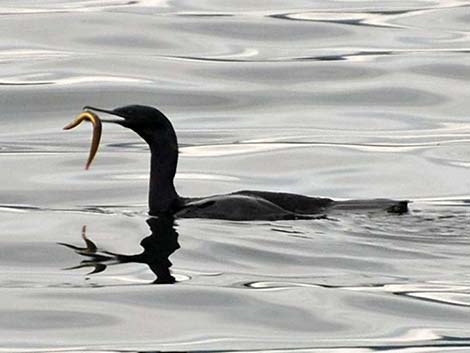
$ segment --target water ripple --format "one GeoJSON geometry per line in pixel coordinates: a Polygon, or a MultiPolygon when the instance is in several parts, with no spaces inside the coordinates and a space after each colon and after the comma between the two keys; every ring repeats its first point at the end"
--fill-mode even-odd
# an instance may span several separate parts
{"type": "Polygon", "coordinates": [[[270,17],[283,20],[285,20],[315,22],[322,22],[341,25],[364,26],[390,28],[404,28],[397,25],[387,24],[384,18],[384,13],[376,14],[359,13],[317,12],[304,12],[302,13],[290,13],[270,15],[270,17]]]}
{"type": "Polygon", "coordinates": [[[289,56],[282,56],[271,58],[262,59],[257,57],[261,53],[253,48],[246,48],[237,53],[229,53],[217,55],[193,56],[179,56],[175,55],[169,56],[160,56],[158,57],[174,60],[181,60],[186,61],[223,63],[226,62],[240,63],[245,62],[257,63],[282,62],[289,63],[315,61],[325,62],[344,61],[359,61],[376,60],[385,57],[395,56],[399,57],[423,55],[435,55],[454,54],[454,55],[470,53],[470,48],[466,47],[464,48],[445,48],[415,49],[390,49],[376,50],[365,48],[348,48],[335,50],[336,53],[312,55],[298,56],[293,57],[289,56]]]}
{"type": "Polygon", "coordinates": [[[178,351],[239,352],[382,351],[452,351],[469,349],[468,322],[470,275],[468,263],[470,199],[468,189],[470,132],[468,94],[470,39],[468,1],[449,0],[373,1],[248,1],[131,0],[21,1],[6,0],[1,5],[0,89],[1,111],[0,235],[0,352],[53,351],[178,351]],[[155,105],[171,117],[180,141],[181,157],[176,182],[179,193],[189,196],[227,193],[241,189],[284,191],[337,198],[401,197],[413,199],[408,215],[350,213],[319,221],[242,222],[178,219],[167,240],[160,231],[150,240],[147,224],[148,147],[129,131],[107,125],[101,150],[91,171],[83,171],[91,134],[86,127],[71,134],[59,133],[60,128],[86,104],[110,108],[130,103],[155,105]],[[163,273],[174,277],[176,285],[149,285],[163,273]]]}
{"type": "Polygon", "coordinates": [[[109,83],[120,84],[145,84],[153,82],[150,80],[125,77],[109,76],[83,76],[60,78],[55,78],[52,80],[37,80],[36,78],[41,75],[36,74],[25,77],[24,75],[6,79],[0,77],[0,85],[9,86],[20,86],[49,85],[75,85],[90,84],[100,85],[109,83]]]}
{"type": "Polygon", "coordinates": [[[70,13],[77,12],[87,12],[102,11],[108,9],[133,6],[138,5],[141,7],[167,7],[167,0],[146,0],[142,1],[134,0],[85,0],[83,1],[76,1],[70,2],[58,1],[54,1],[53,4],[38,4],[33,2],[28,6],[15,4],[15,6],[9,7],[8,6],[0,7],[0,15],[15,15],[38,14],[70,13]]]}

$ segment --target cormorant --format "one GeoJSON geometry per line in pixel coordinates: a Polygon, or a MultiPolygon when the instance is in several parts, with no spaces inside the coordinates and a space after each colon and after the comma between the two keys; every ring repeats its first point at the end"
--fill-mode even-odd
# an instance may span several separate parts
{"type": "Polygon", "coordinates": [[[318,198],[295,194],[274,192],[245,190],[227,194],[196,198],[187,198],[179,196],[174,185],[174,178],[176,173],[178,158],[178,145],[176,133],[169,119],[159,110],[150,106],[136,105],[129,105],[110,110],[85,106],[84,111],[94,111],[110,114],[120,118],[111,120],[101,119],[104,123],[115,123],[134,131],[149,145],[151,154],[149,197],[149,214],[157,216],[163,214],[170,214],[177,218],[210,218],[242,221],[257,220],[277,220],[317,218],[333,212],[358,211],[383,211],[400,214],[407,212],[408,201],[399,201],[383,199],[336,201],[329,198],[318,198]]]}

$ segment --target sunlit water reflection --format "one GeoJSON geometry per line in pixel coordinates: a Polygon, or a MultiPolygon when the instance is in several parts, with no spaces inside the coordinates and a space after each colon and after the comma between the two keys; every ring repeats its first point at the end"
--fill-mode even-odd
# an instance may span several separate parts
{"type": "Polygon", "coordinates": [[[466,351],[470,346],[469,199],[470,94],[467,85],[470,76],[468,23],[470,8],[467,1],[298,1],[292,2],[160,1],[5,1],[1,3],[0,92],[2,130],[0,134],[0,223],[0,352],[80,352],[189,351],[364,352],[384,350],[395,352],[466,351]],[[91,135],[86,126],[68,133],[60,129],[86,105],[113,107],[130,103],[156,105],[172,119],[179,137],[181,157],[176,182],[180,194],[187,196],[207,195],[245,189],[284,191],[342,199],[386,197],[412,199],[410,214],[334,214],[329,219],[273,222],[236,222],[205,220],[155,220],[146,216],[148,149],[133,133],[116,126],[105,126],[100,152],[90,171],[83,170],[91,135]]]}

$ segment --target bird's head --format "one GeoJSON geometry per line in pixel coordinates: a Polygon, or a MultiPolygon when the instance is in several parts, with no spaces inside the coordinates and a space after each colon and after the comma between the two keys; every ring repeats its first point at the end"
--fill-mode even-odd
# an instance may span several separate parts
{"type": "Polygon", "coordinates": [[[102,109],[89,106],[86,106],[82,109],[106,113],[118,117],[118,119],[101,119],[102,122],[109,123],[115,123],[132,130],[144,139],[147,143],[151,145],[155,139],[173,139],[175,135],[172,125],[165,115],[157,109],[149,106],[139,105],[129,105],[110,110],[102,109]]]}

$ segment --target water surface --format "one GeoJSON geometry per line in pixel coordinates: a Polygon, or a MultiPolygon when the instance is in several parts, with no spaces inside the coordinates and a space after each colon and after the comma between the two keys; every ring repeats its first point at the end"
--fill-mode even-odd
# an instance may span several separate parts
{"type": "Polygon", "coordinates": [[[469,183],[470,114],[469,1],[197,1],[56,1],[3,1],[0,7],[0,95],[1,111],[0,154],[2,170],[0,177],[0,352],[83,352],[232,351],[366,352],[370,351],[417,352],[468,350],[470,346],[469,183]],[[86,105],[110,108],[133,103],[155,105],[172,118],[180,140],[180,161],[176,182],[180,195],[195,196],[249,189],[284,191],[343,199],[383,197],[413,199],[410,213],[402,216],[356,213],[316,221],[238,222],[186,219],[153,224],[146,217],[148,154],[146,145],[131,132],[116,126],[105,126],[100,152],[90,171],[83,171],[91,133],[87,125],[67,133],[60,130],[86,105]],[[97,247],[85,246],[82,233],[97,247]]]}

